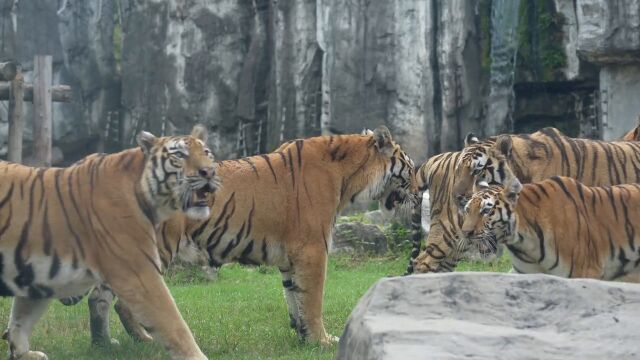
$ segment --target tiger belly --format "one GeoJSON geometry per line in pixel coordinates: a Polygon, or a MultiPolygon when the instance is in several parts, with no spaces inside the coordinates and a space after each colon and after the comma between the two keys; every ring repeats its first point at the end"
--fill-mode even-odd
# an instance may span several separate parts
{"type": "Polygon", "coordinates": [[[100,278],[76,260],[76,264],[61,259],[56,256],[49,256],[15,257],[12,252],[1,252],[0,257],[0,296],[16,296],[34,298],[62,298],[77,295],[83,293],[96,284],[100,282],[100,278]]]}

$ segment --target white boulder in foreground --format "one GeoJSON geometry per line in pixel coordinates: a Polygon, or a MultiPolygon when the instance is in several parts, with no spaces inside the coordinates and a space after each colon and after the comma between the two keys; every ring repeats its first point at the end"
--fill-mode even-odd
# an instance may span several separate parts
{"type": "Polygon", "coordinates": [[[449,273],[390,278],[381,279],[365,294],[351,314],[340,340],[337,358],[342,360],[375,359],[544,359],[640,359],[640,285],[583,279],[570,280],[544,275],[528,275],[489,273],[449,273]]]}

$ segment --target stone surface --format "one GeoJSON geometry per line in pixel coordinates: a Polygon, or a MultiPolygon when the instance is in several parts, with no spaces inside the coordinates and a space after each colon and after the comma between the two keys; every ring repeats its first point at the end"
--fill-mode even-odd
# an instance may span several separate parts
{"type": "Polygon", "coordinates": [[[634,0],[607,1],[599,0],[578,0],[575,4],[577,12],[578,25],[578,42],[577,51],[579,55],[591,62],[603,64],[610,63],[640,62],[640,4],[634,0]]]}
{"type": "Polygon", "coordinates": [[[636,94],[640,94],[640,63],[636,64],[618,65],[610,65],[603,67],[600,71],[600,95],[601,99],[603,138],[606,140],[612,140],[617,139],[623,135],[630,129],[634,128],[638,123],[638,118],[640,114],[640,103],[636,94]]]}
{"type": "Polygon", "coordinates": [[[335,225],[330,253],[343,252],[371,253],[379,255],[385,254],[388,248],[387,244],[387,240],[381,229],[375,225],[365,224],[358,222],[348,222],[335,225]]]}
{"type": "Polygon", "coordinates": [[[336,359],[456,359],[462,358],[485,359],[636,359],[640,354],[637,344],[640,339],[637,324],[640,319],[640,311],[637,305],[640,300],[640,285],[586,280],[570,280],[544,275],[529,275],[486,273],[448,273],[381,279],[369,289],[352,312],[340,340],[336,359]]]}
{"type": "Polygon", "coordinates": [[[365,213],[364,212],[363,218],[365,221],[371,224],[378,225],[383,225],[385,224],[387,220],[381,210],[376,210],[372,211],[369,211],[365,213]]]}

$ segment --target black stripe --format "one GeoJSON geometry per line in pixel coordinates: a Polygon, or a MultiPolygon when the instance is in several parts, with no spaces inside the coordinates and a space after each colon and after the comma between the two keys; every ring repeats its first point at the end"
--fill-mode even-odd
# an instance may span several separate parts
{"type": "Polygon", "coordinates": [[[49,279],[53,279],[57,274],[59,272],[60,266],[60,261],[57,252],[54,252],[54,253],[51,265],[49,272],[49,279]]]}
{"type": "Polygon", "coordinates": [[[303,140],[296,140],[295,144],[296,144],[298,155],[298,165],[300,169],[302,165],[302,149],[304,144],[303,140]]]}
{"type": "Polygon", "coordinates": [[[273,167],[269,158],[269,156],[265,155],[260,155],[267,163],[269,168],[271,172],[275,183],[278,184],[277,178],[273,167]]]}

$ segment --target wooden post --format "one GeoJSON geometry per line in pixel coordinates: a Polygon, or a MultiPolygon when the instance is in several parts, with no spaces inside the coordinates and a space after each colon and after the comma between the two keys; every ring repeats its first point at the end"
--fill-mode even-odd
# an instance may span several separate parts
{"type": "Polygon", "coordinates": [[[9,104],[9,122],[8,145],[8,160],[17,163],[22,163],[22,145],[24,125],[23,111],[24,93],[23,95],[24,85],[24,79],[22,74],[19,69],[11,82],[9,104]]]}
{"type": "MultiPolygon", "coordinates": [[[[51,88],[51,96],[53,102],[71,102],[72,98],[72,90],[70,86],[66,85],[52,85],[51,88]]],[[[9,99],[10,87],[11,87],[10,83],[0,82],[0,101],[9,99]]],[[[33,101],[33,93],[34,93],[32,84],[24,84],[24,101],[31,102],[33,101]]]]}
{"type": "Polygon", "coordinates": [[[34,107],[34,158],[36,166],[51,166],[52,152],[52,99],[51,95],[52,73],[52,55],[36,55],[34,59],[34,97],[33,101],[34,107]]]}

